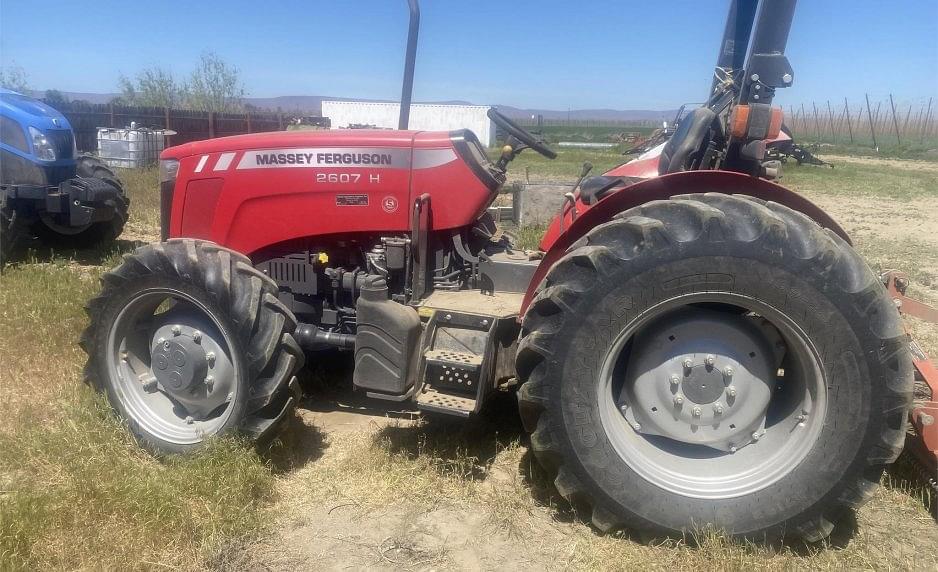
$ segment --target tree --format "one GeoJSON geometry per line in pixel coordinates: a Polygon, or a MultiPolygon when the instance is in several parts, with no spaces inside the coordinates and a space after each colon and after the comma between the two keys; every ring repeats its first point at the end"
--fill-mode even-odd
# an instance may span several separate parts
{"type": "Polygon", "coordinates": [[[158,107],[177,107],[184,96],[184,87],[178,86],[169,71],[158,67],[152,67],[140,71],[133,80],[121,75],[118,81],[121,92],[121,100],[131,105],[158,107]]]}
{"type": "Polygon", "coordinates": [[[27,79],[27,76],[24,69],[14,63],[5,69],[0,69],[0,85],[4,88],[24,94],[29,94],[30,90],[27,79]]]}
{"type": "Polygon", "coordinates": [[[53,89],[49,89],[51,90],[46,90],[43,99],[46,103],[53,107],[68,104],[69,100],[61,91],[53,89]]]}
{"type": "Polygon", "coordinates": [[[237,68],[230,65],[213,52],[207,52],[202,54],[198,67],[192,74],[186,89],[186,97],[188,106],[194,109],[205,111],[224,112],[237,110],[241,109],[244,92],[237,68]]]}

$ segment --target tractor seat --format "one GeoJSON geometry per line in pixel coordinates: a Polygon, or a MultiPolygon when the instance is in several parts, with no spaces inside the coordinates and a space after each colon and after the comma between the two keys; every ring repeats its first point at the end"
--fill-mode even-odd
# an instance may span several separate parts
{"type": "Polygon", "coordinates": [[[699,162],[708,140],[708,133],[716,117],[716,113],[705,107],[701,107],[694,110],[681,120],[678,128],[662,150],[658,165],[658,173],[661,175],[694,169],[699,162]]]}
{"type": "Polygon", "coordinates": [[[643,179],[632,177],[616,177],[601,175],[599,176],[594,176],[584,179],[580,185],[580,199],[586,204],[592,204],[603,198],[607,194],[616,189],[633,184],[643,179]]]}

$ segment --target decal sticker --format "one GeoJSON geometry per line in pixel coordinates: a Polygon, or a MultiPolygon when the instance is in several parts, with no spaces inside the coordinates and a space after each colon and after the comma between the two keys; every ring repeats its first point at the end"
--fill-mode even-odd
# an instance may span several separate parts
{"type": "Polygon", "coordinates": [[[227,170],[235,156],[235,152],[228,152],[220,155],[220,156],[214,168],[214,171],[222,171],[227,170]]]}
{"type": "Polygon", "coordinates": [[[385,196],[382,200],[382,208],[385,212],[390,213],[396,212],[398,208],[398,201],[396,197],[388,195],[390,196],[385,196]]]}
{"type": "Polygon", "coordinates": [[[195,173],[198,173],[202,171],[207,161],[208,157],[208,155],[202,155],[199,160],[194,170],[195,173]]]}
{"type": "Polygon", "coordinates": [[[335,202],[336,206],[369,206],[369,196],[366,194],[341,194],[336,196],[336,200],[335,202]]]}
{"type": "Polygon", "coordinates": [[[410,148],[367,148],[359,147],[321,148],[296,148],[255,150],[245,152],[238,164],[236,169],[283,168],[346,167],[363,167],[371,169],[392,168],[410,168],[411,156],[410,148]]]}

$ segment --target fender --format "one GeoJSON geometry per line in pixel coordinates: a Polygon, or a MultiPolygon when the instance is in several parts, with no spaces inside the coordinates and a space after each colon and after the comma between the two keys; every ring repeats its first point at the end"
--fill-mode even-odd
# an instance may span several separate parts
{"type": "Polygon", "coordinates": [[[592,206],[584,204],[578,198],[576,205],[578,215],[573,221],[570,209],[565,208],[563,213],[556,216],[549,226],[539,247],[546,253],[530,282],[518,316],[523,316],[538,287],[550,269],[566,252],[569,247],[595,227],[610,220],[617,214],[639,205],[656,200],[665,200],[675,195],[711,192],[748,195],[763,200],[776,202],[807,215],[823,227],[831,230],[851,245],[851,240],[842,227],[817,205],[796,192],[769,181],[734,172],[724,171],[686,171],[647,179],[626,187],[604,198],[592,206]],[[561,231],[561,215],[563,219],[565,231],[561,231]]]}

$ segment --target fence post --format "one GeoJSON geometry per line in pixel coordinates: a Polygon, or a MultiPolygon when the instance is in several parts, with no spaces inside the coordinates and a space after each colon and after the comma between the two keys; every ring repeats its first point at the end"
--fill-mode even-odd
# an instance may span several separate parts
{"type": "Polygon", "coordinates": [[[215,138],[215,112],[210,110],[208,120],[209,134],[209,138],[215,138]]]}
{"type": "Polygon", "coordinates": [[[924,118],[921,135],[920,142],[924,142],[925,136],[928,129],[928,125],[932,104],[932,97],[929,98],[928,108],[924,118]]]}
{"type": "Polygon", "coordinates": [[[896,116],[896,112],[893,97],[890,92],[889,96],[891,107],[894,126],[897,139],[897,144],[901,147],[901,142],[898,123],[896,116]]]}
{"type": "Polygon", "coordinates": [[[827,100],[827,105],[829,113],[829,125],[831,130],[832,138],[832,143],[836,143],[836,135],[834,129],[833,118],[831,106],[829,100],[827,100]]]}
{"type": "Polygon", "coordinates": [[[866,104],[868,115],[870,122],[870,127],[873,143],[873,148],[878,151],[878,146],[876,142],[875,130],[873,121],[873,117],[871,111],[869,101],[868,94],[865,94],[866,104]]]}
{"type": "Polygon", "coordinates": [[[908,132],[908,125],[911,113],[911,109],[912,105],[910,104],[908,108],[906,116],[903,125],[902,129],[903,133],[907,134],[908,132]]]}
{"type": "Polygon", "coordinates": [[[844,100],[845,102],[845,112],[851,144],[854,144],[854,138],[853,134],[852,127],[850,112],[846,96],[844,100]]]}
{"type": "Polygon", "coordinates": [[[814,114],[814,120],[816,135],[816,140],[819,145],[821,141],[819,122],[818,114],[815,102],[812,101],[812,103],[814,114]]]}
{"type": "Polygon", "coordinates": [[[802,102],[801,107],[801,111],[802,121],[804,128],[804,135],[806,138],[809,133],[809,132],[804,104],[802,102]]]}

